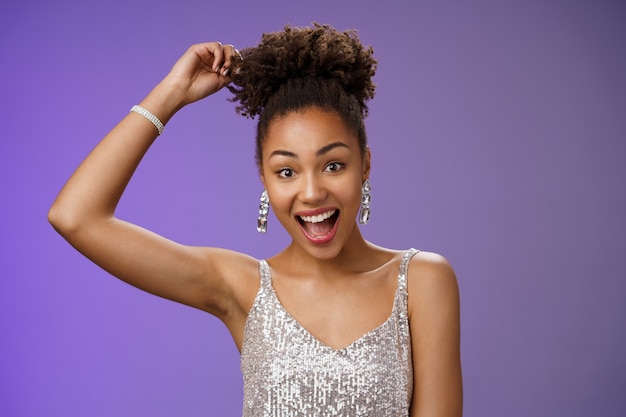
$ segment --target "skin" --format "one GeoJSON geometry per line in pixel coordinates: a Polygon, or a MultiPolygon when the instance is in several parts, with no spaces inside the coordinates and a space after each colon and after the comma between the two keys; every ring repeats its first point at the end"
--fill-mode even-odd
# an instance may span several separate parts
{"type": "MultiPolygon", "coordinates": [[[[293,240],[284,250],[268,260],[275,289],[284,307],[313,335],[330,347],[343,348],[383,323],[391,313],[402,252],[378,247],[364,240],[356,223],[362,182],[369,177],[371,153],[361,154],[356,137],[336,113],[311,107],[271,120],[264,144],[260,179],[268,191],[273,211],[293,240]],[[307,238],[297,219],[297,215],[310,214],[312,210],[339,210],[335,236],[321,245],[307,238]]],[[[115,217],[115,209],[134,171],[156,137],[156,128],[141,115],[130,113],[95,147],[63,187],[49,211],[49,221],[66,240],[87,257],[120,279],[147,292],[194,307],[215,315],[226,324],[239,350],[242,344],[245,321],[259,288],[258,261],[247,255],[218,248],[184,246],[115,217]]],[[[414,387],[411,416],[460,416],[462,412],[462,389],[459,347],[459,295],[454,271],[442,256],[421,251],[411,260],[408,277],[409,307],[414,375],[414,387]]],[[[170,72],[140,104],[151,111],[165,123],[182,107],[213,94],[228,84],[229,58],[236,53],[233,47],[213,42],[192,46],[179,60],[170,72]]]]}

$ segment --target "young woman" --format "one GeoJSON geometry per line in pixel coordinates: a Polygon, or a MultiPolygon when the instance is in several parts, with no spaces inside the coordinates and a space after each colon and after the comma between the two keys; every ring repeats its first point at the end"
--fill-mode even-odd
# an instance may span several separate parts
{"type": "Polygon", "coordinates": [[[370,48],[364,47],[354,33],[315,24],[310,29],[286,27],[283,31],[264,35],[259,45],[239,52],[232,46],[214,42],[192,46],[174,66],[170,73],[97,145],[64,186],[48,213],[50,222],[76,249],[112,274],[145,291],[209,312],[224,321],[240,351],[244,384],[244,416],[460,416],[462,412],[462,389],[459,344],[459,298],[455,274],[445,259],[436,254],[413,250],[397,251],[376,246],[363,238],[356,222],[366,223],[369,216],[369,187],[370,157],[363,120],[367,113],[366,101],[374,96],[373,76],[377,65],[370,48]],[[226,86],[233,92],[238,111],[247,117],[259,117],[256,142],[258,171],[265,190],[260,199],[259,231],[265,231],[269,205],[293,240],[283,251],[263,262],[244,254],[217,248],[184,246],[116,218],[115,209],[136,167],[167,121],[182,107],[211,95],[226,86]]]}

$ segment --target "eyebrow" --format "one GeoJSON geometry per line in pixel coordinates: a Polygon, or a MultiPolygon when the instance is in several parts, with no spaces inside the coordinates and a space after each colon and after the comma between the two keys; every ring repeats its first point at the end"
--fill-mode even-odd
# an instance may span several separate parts
{"type": "MultiPolygon", "coordinates": [[[[339,142],[334,142],[325,146],[321,148],[316,152],[316,156],[321,156],[325,154],[338,147],[344,147],[349,149],[349,146],[343,142],[337,141],[339,142]]],[[[294,153],[286,150],[275,150],[270,154],[270,158],[275,155],[279,155],[289,157],[296,158],[297,160],[298,156],[294,153]]]]}

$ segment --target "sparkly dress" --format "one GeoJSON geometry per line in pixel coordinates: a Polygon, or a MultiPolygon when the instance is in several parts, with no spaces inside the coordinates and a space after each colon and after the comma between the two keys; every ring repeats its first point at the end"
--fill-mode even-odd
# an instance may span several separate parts
{"type": "Polygon", "coordinates": [[[241,365],[244,381],[243,417],[293,417],[300,416],[315,417],[338,416],[401,417],[409,415],[413,380],[410,336],[407,309],[407,275],[408,263],[417,250],[411,248],[402,258],[392,313],[384,323],[342,349],[334,349],[322,343],[297,322],[282,306],[272,286],[269,265],[264,261],[260,261],[260,288],[247,319],[241,353],[241,365]]]}

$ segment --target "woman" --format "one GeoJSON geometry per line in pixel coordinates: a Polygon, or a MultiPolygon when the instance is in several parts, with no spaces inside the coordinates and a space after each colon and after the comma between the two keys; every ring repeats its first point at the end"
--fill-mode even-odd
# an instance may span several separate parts
{"type": "Polygon", "coordinates": [[[244,382],[244,416],[459,416],[462,412],[462,390],[459,345],[459,304],[456,277],[446,260],[439,255],[416,250],[398,251],[375,246],[364,239],[355,221],[366,223],[369,217],[370,185],[370,157],[363,120],[367,113],[366,101],[374,96],[373,76],[377,65],[370,48],[364,47],[353,32],[342,32],[316,24],[310,28],[286,27],[283,31],[264,35],[260,44],[239,53],[233,46],[214,42],[192,46],[174,66],[170,73],[97,145],[64,186],[48,213],[51,224],[79,251],[120,279],[145,291],[209,312],[224,321],[241,353],[244,382]],[[283,251],[265,261],[225,249],[184,246],[114,217],[116,206],[137,165],[167,122],[181,107],[211,95],[227,85],[239,104],[236,110],[248,117],[259,116],[256,155],[261,180],[265,188],[260,200],[259,231],[265,232],[269,205],[293,240],[283,251]]]}

